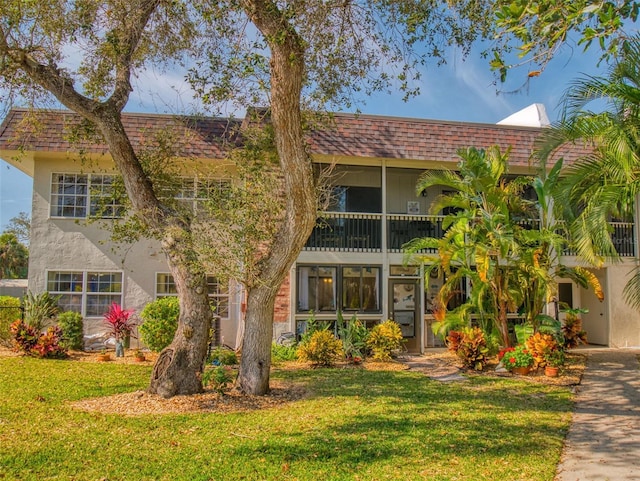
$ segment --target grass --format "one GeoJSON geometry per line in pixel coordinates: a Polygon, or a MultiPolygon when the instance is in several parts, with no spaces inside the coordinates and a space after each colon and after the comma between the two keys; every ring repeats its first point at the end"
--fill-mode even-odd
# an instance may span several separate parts
{"type": "Polygon", "coordinates": [[[474,377],[464,383],[442,384],[417,373],[402,371],[368,371],[356,369],[275,370],[272,377],[305,384],[310,396],[273,409],[233,414],[209,413],[129,417],[77,411],[68,406],[70,401],[146,388],[150,372],[149,366],[10,358],[0,358],[0,480],[324,480],[552,480],[570,418],[571,396],[568,388],[536,384],[520,380],[474,377]]]}

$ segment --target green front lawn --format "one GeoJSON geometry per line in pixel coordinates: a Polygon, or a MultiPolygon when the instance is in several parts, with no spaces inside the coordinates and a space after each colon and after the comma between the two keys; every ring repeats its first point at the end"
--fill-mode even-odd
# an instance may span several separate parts
{"type": "Polygon", "coordinates": [[[356,369],[276,370],[272,378],[305,385],[308,397],[270,409],[232,414],[214,413],[167,414],[130,417],[73,410],[70,401],[145,389],[151,370],[149,366],[0,357],[0,480],[316,480],[527,480],[552,480],[570,418],[571,396],[569,389],[517,380],[476,377],[461,383],[443,384],[409,371],[368,371],[356,369]]]}

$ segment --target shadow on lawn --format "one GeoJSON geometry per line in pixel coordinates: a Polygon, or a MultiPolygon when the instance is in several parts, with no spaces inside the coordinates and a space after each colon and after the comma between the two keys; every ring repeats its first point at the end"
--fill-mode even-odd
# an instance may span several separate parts
{"type": "MultiPolygon", "coordinates": [[[[570,396],[559,389],[522,383],[513,384],[513,380],[475,379],[463,384],[442,384],[412,373],[400,372],[369,372],[349,370],[335,377],[331,371],[323,372],[315,371],[305,374],[311,377],[315,392],[308,397],[310,415],[327,403],[341,405],[339,417],[325,421],[323,427],[295,430],[296,416],[291,416],[292,430],[288,435],[271,436],[267,445],[251,442],[244,443],[236,448],[234,455],[253,457],[270,457],[288,462],[320,463],[328,461],[347,466],[360,466],[386,459],[435,458],[484,456],[488,458],[541,456],[542,447],[556,447],[559,452],[567,427],[567,415],[571,410],[570,396]]],[[[297,373],[290,377],[304,379],[304,373],[297,373]]]]}

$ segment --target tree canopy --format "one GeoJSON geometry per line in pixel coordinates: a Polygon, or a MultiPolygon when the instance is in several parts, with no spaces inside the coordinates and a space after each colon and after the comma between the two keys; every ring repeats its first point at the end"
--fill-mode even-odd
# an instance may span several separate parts
{"type": "Polygon", "coordinates": [[[628,31],[629,27],[633,27],[638,18],[640,3],[633,0],[608,1],[594,0],[574,0],[568,1],[546,0],[497,0],[495,13],[496,39],[492,47],[491,66],[500,73],[501,80],[505,79],[509,70],[522,65],[529,65],[529,76],[538,76],[560,49],[566,46],[573,48],[573,41],[585,51],[595,43],[601,49],[601,60],[612,60],[619,56],[632,33],[628,31]]]}
{"type": "Polygon", "coordinates": [[[139,0],[96,0],[39,2],[12,0],[4,3],[0,25],[0,77],[10,100],[20,99],[29,105],[53,99],[84,117],[88,131],[100,135],[108,146],[138,220],[158,234],[181,300],[181,314],[175,340],[160,356],[152,375],[151,390],[166,395],[198,391],[210,320],[206,294],[205,272],[193,236],[196,224],[163,200],[125,132],[120,115],[132,92],[136,73],[155,65],[178,67],[189,76],[199,95],[214,111],[222,102],[244,107],[256,103],[266,104],[282,177],[283,214],[272,232],[274,237],[262,251],[255,275],[262,281],[249,287],[247,295],[246,332],[239,383],[247,392],[264,393],[268,388],[273,311],[276,293],[315,223],[317,212],[317,189],[303,131],[310,121],[303,116],[303,109],[350,104],[353,92],[399,87],[411,94],[417,66],[430,57],[442,58],[444,45],[457,44],[466,48],[487,25],[488,4],[466,0],[453,2],[391,1],[374,2],[242,0],[238,2],[139,0]]]}
{"type": "Polygon", "coordinates": [[[18,239],[15,233],[6,231],[0,235],[0,279],[5,279],[26,278],[28,269],[28,250],[18,239]]]}

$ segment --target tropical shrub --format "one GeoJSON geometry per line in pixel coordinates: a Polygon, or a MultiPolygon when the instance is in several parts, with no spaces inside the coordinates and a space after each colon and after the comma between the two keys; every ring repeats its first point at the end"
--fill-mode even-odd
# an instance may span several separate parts
{"type": "Polygon", "coordinates": [[[362,360],[367,353],[367,340],[369,333],[365,325],[354,315],[351,320],[345,322],[340,312],[338,318],[338,334],[342,344],[344,354],[347,360],[354,362],[358,362],[362,360]]]}
{"type": "Polygon", "coordinates": [[[309,338],[299,344],[297,353],[300,360],[310,362],[316,366],[330,366],[334,365],[337,359],[343,354],[341,341],[335,338],[331,332],[327,330],[318,330],[312,334],[309,338]]]}
{"type": "Polygon", "coordinates": [[[537,331],[545,334],[549,334],[553,336],[560,345],[562,345],[564,341],[562,329],[562,323],[558,320],[553,317],[544,314],[540,314],[536,316],[538,327],[537,331]]]}
{"type": "Polygon", "coordinates": [[[388,320],[382,323],[376,324],[370,331],[366,342],[367,347],[371,349],[373,359],[379,361],[385,362],[392,360],[392,353],[400,348],[404,340],[402,334],[400,327],[397,323],[391,320],[388,320]]]}
{"type": "Polygon", "coordinates": [[[301,334],[301,344],[310,339],[315,332],[325,330],[329,330],[331,323],[328,321],[320,321],[316,320],[314,315],[312,312],[311,315],[306,321],[306,327],[305,331],[301,334]]]}
{"type": "Polygon", "coordinates": [[[584,309],[567,309],[562,331],[564,338],[564,348],[569,349],[577,347],[578,345],[587,343],[587,335],[586,331],[582,330],[582,321],[579,314],[589,312],[584,309]]]}
{"type": "Polygon", "coordinates": [[[17,320],[12,324],[10,329],[14,339],[14,349],[25,354],[45,358],[63,358],[67,357],[66,349],[59,344],[62,336],[62,332],[58,326],[50,326],[44,334],[21,320],[17,320]]]}
{"type": "Polygon", "coordinates": [[[545,354],[545,358],[546,366],[555,367],[560,367],[564,365],[565,361],[565,352],[559,348],[554,350],[550,351],[545,354]]]}
{"type": "Polygon", "coordinates": [[[457,331],[466,326],[468,322],[462,309],[456,309],[452,311],[446,311],[446,307],[443,307],[441,303],[436,302],[433,314],[436,321],[431,324],[432,332],[437,336],[447,343],[447,337],[451,331],[457,331]]]}
{"type": "MultiPolygon", "coordinates": [[[[447,345],[448,350],[454,353],[457,353],[460,344],[463,338],[463,334],[461,330],[452,330],[448,332],[448,333],[445,339],[446,347],[447,345]]],[[[465,328],[460,328],[463,329],[465,328]]]]}
{"type": "Polygon", "coordinates": [[[66,311],[59,314],[57,320],[57,324],[62,332],[62,338],[60,343],[65,349],[80,350],[83,348],[83,319],[81,314],[73,311],[66,311]]]}
{"type": "Polygon", "coordinates": [[[134,311],[133,309],[125,310],[119,304],[114,302],[111,305],[109,309],[103,316],[104,322],[108,329],[108,333],[118,341],[123,340],[130,335],[135,326],[135,323],[132,317],[134,311]]]}
{"type": "Polygon", "coordinates": [[[515,347],[505,349],[500,353],[499,358],[505,368],[510,370],[516,367],[532,367],[534,363],[534,357],[525,345],[520,344],[515,347]]]}
{"type": "Polygon", "coordinates": [[[485,366],[487,362],[487,355],[489,351],[483,330],[478,327],[465,327],[458,331],[451,331],[447,338],[447,342],[449,350],[453,351],[465,367],[477,370],[482,370],[485,366]]]}
{"type": "Polygon", "coordinates": [[[33,349],[37,356],[44,358],[67,358],[67,350],[62,346],[60,342],[62,339],[62,330],[57,326],[50,326],[45,333],[40,335],[36,344],[33,349]]]}
{"type": "Polygon", "coordinates": [[[298,359],[297,349],[298,349],[296,345],[281,345],[274,342],[272,345],[271,350],[272,362],[276,363],[281,362],[290,361],[294,361],[298,359]]]}
{"type": "Polygon", "coordinates": [[[533,367],[544,367],[546,364],[546,358],[547,354],[560,348],[555,338],[550,334],[546,334],[539,332],[537,332],[529,337],[525,343],[526,347],[533,357],[534,360],[533,367]]]}
{"type": "Polygon", "coordinates": [[[14,350],[28,354],[30,354],[33,348],[36,344],[40,333],[38,330],[21,320],[16,320],[10,325],[10,330],[13,340],[13,344],[14,350]]]}
{"type": "Polygon", "coordinates": [[[18,319],[22,319],[22,313],[20,307],[21,303],[19,298],[8,296],[0,296],[0,344],[10,348],[12,344],[12,335],[10,329],[11,324],[18,319]]]}
{"type": "Polygon", "coordinates": [[[516,337],[517,344],[524,344],[529,337],[533,335],[534,331],[534,328],[531,322],[526,322],[518,324],[514,325],[514,330],[516,337]]]}
{"type": "Polygon", "coordinates": [[[23,298],[23,302],[25,318],[25,322],[30,326],[40,332],[49,324],[51,323],[59,311],[58,302],[61,296],[52,296],[47,292],[35,295],[29,291],[23,298]]]}
{"type": "Polygon", "coordinates": [[[160,352],[171,343],[175,335],[177,329],[180,309],[179,302],[177,297],[163,297],[147,304],[141,312],[140,315],[142,322],[139,329],[141,340],[151,351],[160,352]]]}
{"type": "Polygon", "coordinates": [[[235,351],[221,346],[218,346],[213,349],[210,354],[208,359],[209,363],[216,365],[234,365],[238,364],[238,359],[235,351]]]}

